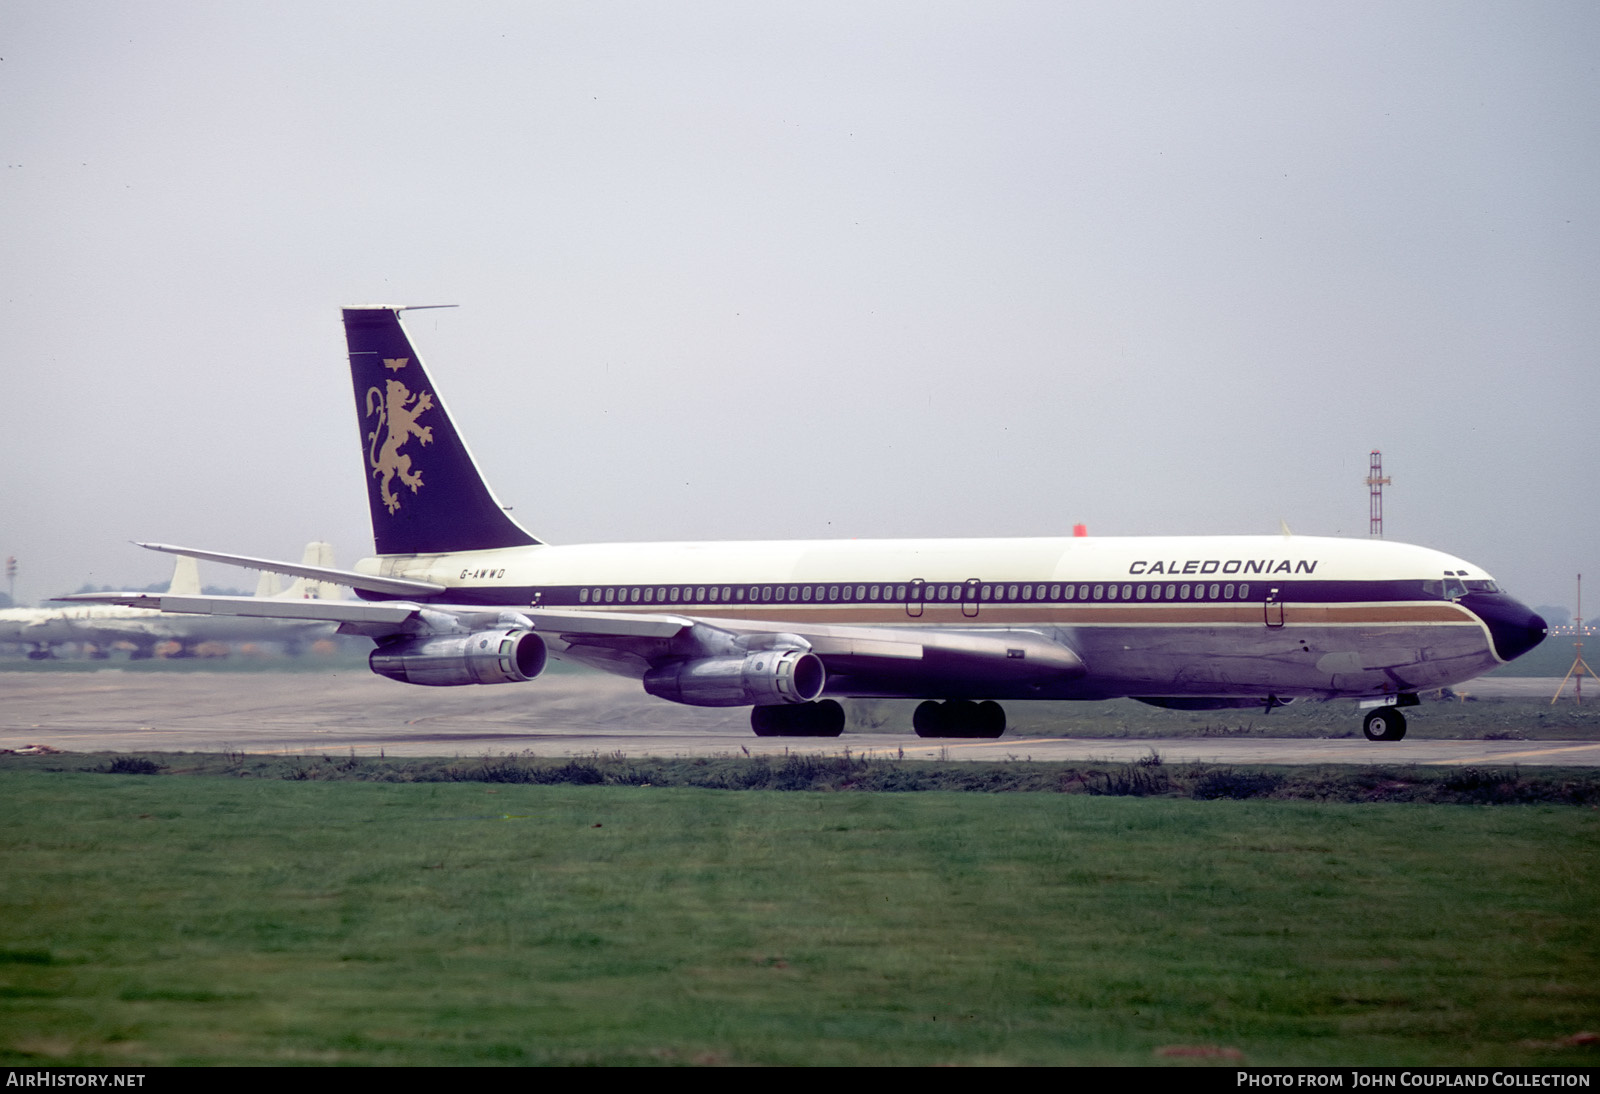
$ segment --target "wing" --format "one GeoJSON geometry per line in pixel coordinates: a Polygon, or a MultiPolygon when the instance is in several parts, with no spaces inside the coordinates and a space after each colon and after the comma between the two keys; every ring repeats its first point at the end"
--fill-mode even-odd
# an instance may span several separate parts
{"type": "Polygon", "coordinates": [[[390,595],[436,595],[447,591],[447,586],[415,579],[386,577],[299,563],[292,563],[241,555],[203,550],[166,544],[137,542],[136,545],[152,550],[188,557],[347,586],[361,590],[390,595]]]}
{"type": "MultiPolygon", "coordinates": [[[[55,598],[60,601],[114,604],[173,613],[291,619],[339,623],[342,632],[377,638],[442,631],[468,630],[507,623],[558,634],[567,629],[598,638],[671,638],[693,624],[685,618],[663,615],[581,612],[544,609],[390,601],[372,602],[349,600],[275,600],[252,597],[178,595],[143,592],[78,593],[55,598]]],[[[333,580],[325,575],[339,571],[319,571],[318,580],[333,580]]]]}

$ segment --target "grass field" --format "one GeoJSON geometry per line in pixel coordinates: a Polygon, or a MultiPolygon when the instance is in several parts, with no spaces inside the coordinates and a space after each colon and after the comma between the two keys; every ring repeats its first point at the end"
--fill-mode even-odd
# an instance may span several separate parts
{"type": "Polygon", "coordinates": [[[1600,1050],[1575,1035],[1600,1028],[1600,936],[1592,925],[1600,891],[1600,811],[1572,806],[1345,805],[1274,801],[1199,801],[1058,794],[857,794],[455,782],[389,783],[198,776],[180,779],[31,769],[14,759],[1,771],[0,1062],[11,1064],[311,1063],[1054,1064],[1597,1064],[1600,1050]]]}

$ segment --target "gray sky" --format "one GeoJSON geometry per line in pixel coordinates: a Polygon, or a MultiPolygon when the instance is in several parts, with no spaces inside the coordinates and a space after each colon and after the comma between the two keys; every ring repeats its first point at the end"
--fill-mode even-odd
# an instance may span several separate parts
{"type": "MultiPolygon", "coordinates": [[[[1366,454],[1384,450],[1388,538],[1442,548],[1485,566],[1527,602],[1571,605],[1573,573],[1591,573],[1600,617],[1600,369],[1600,8],[1591,3],[588,3],[96,3],[13,0],[0,10],[0,380],[4,380],[0,552],[20,558],[19,601],[92,583],[142,586],[171,570],[133,537],[294,559],[307,539],[331,539],[344,566],[370,549],[359,444],[336,309],[345,303],[459,303],[408,324],[495,489],[535,533],[552,541],[1065,534],[1080,520],[1099,535],[1294,532],[1367,535],[1366,454]]],[[[250,576],[217,568],[209,577],[249,588],[250,576]]]]}

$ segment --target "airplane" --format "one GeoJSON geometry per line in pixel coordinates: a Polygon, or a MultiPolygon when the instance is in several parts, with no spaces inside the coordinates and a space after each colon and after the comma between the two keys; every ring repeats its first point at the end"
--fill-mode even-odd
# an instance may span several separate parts
{"type": "Polygon", "coordinates": [[[1292,536],[950,539],[552,545],[539,540],[509,515],[488,486],[401,322],[406,306],[346,307],[343,315],[376,553],[349,571],[152,543],[147,548],[350,586],[358,601],[289,602],[162,594],[92,594],[69,597],[184,612],[320,619],[375,641],[368,661],[374,673],[416,685],[457,686],[531,681],[553,656],[635,678],[651,696],[695,706],[748,706],[757,736],[831,737],[844,729],[843,697],[919,699],[912,727],[920,737],[999,737],[1007,724],[1001,701],[1132,698],[1167,709],[1271,708],[1299,699],[1354,699],[1365,712],[1362,731],[1370,740],[1399,741],[1420,693],[1471,679],[1532,649],[1546,636],[1545,620],[1503,591],[1482,568],[1441,551],[1393,542],[1292,536]]]}
{"type": "MultiPolygon", "coordinates": [[[[121,642],[133,644],[132,660],[153,658],[157,646],[170,642],[178,643],[177,657],[190,657],[202,642],[278,641],[290,648],[331,634],[331,624],[308,621],[274,621],[235,616],[174,616],[144,607],[94,604],[82,607],[0,610],[0,641],[31,644],[29,660],[53,659],[55,646],[73,642],[93,645],[96,659],[106,659],[109,645],[121,642]]],[[[337,588],[301,577],[287,589],[280,589],[277,575],[263,574],[255,595],[260,598],[299,599],[337,596],[337,588]]],[[[201,592],[197,561],[193,557],[180,555],[176,560],[167,595],[199,596],[201,592]]],[[[332,564],[332,547],[325,542],[308,543],[302,560],[308,564],[332,564]]]]}

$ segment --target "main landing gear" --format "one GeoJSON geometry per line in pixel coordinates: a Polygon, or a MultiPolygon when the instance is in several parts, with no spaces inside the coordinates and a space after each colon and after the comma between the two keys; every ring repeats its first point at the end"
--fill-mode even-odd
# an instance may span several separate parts
{"type": "Polygon", "coordinates": [[[837,737],[842,733],[846,718],[842,705],[834,700],[826,700],[797,704],[755,706],[752,710],[751,721],[755,735],[762,737],[786,736],[801,737],[837,737]]]}
{"type": "Polygon", "coordinates": [[[1004,710],[998,703],[991,701],[952,700],[942,703],[930,700],[920,704],[914,712],[913,726],[917,736],[925,738],[999,738],[1005,732],[1006,722],[1004,710]]]}
{"type": "Polygon", "coordinates": [[[1399,741],[1405,736],[1407,725],[1404,717],[1395,707],[1380,707],[1369,712],[1363,720],[1363,733],[1369,741],[1399,741]]]}

